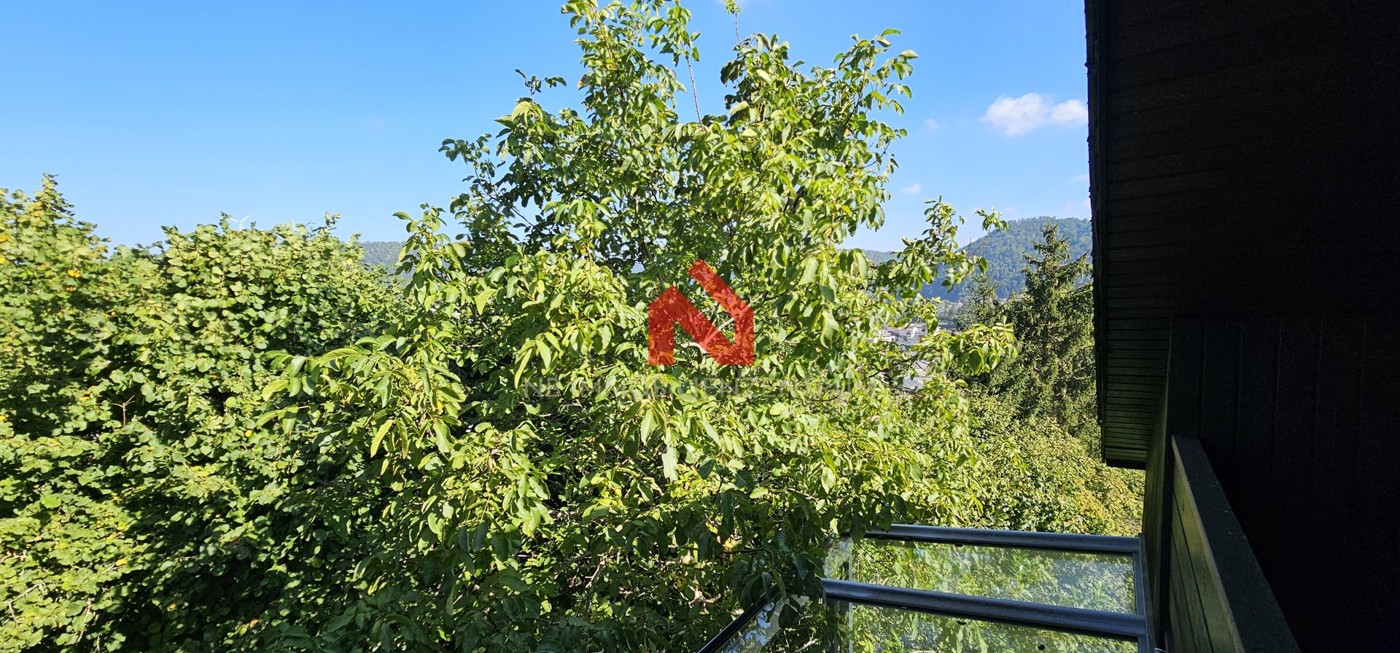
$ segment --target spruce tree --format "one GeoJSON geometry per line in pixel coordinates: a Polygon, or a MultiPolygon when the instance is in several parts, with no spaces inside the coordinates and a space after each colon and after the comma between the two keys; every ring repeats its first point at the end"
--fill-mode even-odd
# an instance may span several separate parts
{"type": "Polygon", "coordinates": [[[1043,241],[1035,245],[1034,254],[1025,256],[1025,291],[1006,301],[993,312],[982,309],[987,317],[1003,318],[1011,324],[1021,344],[1021,353],[1013,363],[997,371],[988,381],[992,389],[1017,407],[1020,415],[1052,418],[1063,424],[1069,431],[1090,441],[1091,450],[1097,447],[1092,442],[1094,402],[1093,315],[1091,287],[1084,283],[1091,270],[1086,255],[1071,259],[1068,242],[1060,237],[1055,225],[1047,225],[1042,232],[1043,241]]]}

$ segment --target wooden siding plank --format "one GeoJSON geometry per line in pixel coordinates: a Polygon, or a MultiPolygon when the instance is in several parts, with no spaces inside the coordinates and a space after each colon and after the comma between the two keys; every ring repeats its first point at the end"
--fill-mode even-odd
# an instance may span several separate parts
{"type": "Polygon", "coordinates": [[[1125,317],[1123,318],[1114,318],[1109,320],[1107,325],[1110,331],[1156,331],[1163,330],[1163,321],[1154,319],[1149,319],[1129,318],[1125,317]]]}
{"type": "MultiPolygon", "coordinates": [[[[1263,44],[1255,51],[1227,57],[1216,56],[1212,68],[1207,56],[1209,49],[1221,50],[1229,48],[1232,44],[1217,42],[1192,44],[1193,48],[1183,48],[1166,56],[1148,56],[1114,63],[1120,67],[1109,79],[1109,92],[1115,101],[1107,108],[1110,121],[1138,112],[1170,106],[1189,106],[1204,99],[1243,95],[1267,89],[1289,89],[1296,86],[1300,78],[1314,78],[1317,83],[1327,83],[1325,73],[1336,70],[1339,62],[1346,60],[1347,53],[1339,47],[1309,49],[1304,47],[1287,50],[1285,44],[1263,44]]],[[[1341,21],[1334,16],[1328,19],[1333,27],[1341,21]]]]}
{"type": "MultiPolygon", "coordinates": [[[[1151,2],[1107,2],[1105,18],[1110,30],[1121,30],[1123,34],[1130,32],[1135,36],[1145,29],[1150,29],[1162,21],[1177,16],[1195,16],[1198,21],[1219,17],[1209,11],[1218,4],[1218,0],[1155,0],[1151,2]]],[[[1290,16],[1301,10],[1295,5],[1288,5],[1269,0],[1244,0],[1235,2],[1241,9],[1257,16],[1262,13],[1273,13],[1283,17],[1290,16]]]]}
{"type": "MultiPolygon", "coordinates": [[[[1232,2],[1208,2],[1188,10],[1179,9],[1155,15],[1150,19],[1135,20],[1131,25],[1134,38],[1111,40],[1106,54],[1110,61],[1146,54],[1207,40],[1223,38],[1248,38],[1261,25],[1288,21],[1309,20],[1317,14],[1332,8],[1320,2],[1314,5],[1284,5],[1266,0],[1237,0],[1232,2]]],[[[1138,2],[1128,6],[1141,6],[1138,2]]]]}
{"type": "MultiPolygon", "coordinates": [[[[1361,384],[1364,366],[1365,325],[1358,320],[1323,319],[1320,325],[1316,411],[1316,430],[1312,439],[1312,468],[1306,480],[1309,485],[1308,519],[1316,535],[1316,550],[1345,551],[1353,548],[1351,524],[1364,523],[1374,518],[1370,498],[1356,491],[1360,482],[1355,454],[1362,412],[1361,384]]],[[[1347,557],[1321,556],[1312,562],[1318,584],[1313,587],[1321,595],[1345,595],[1355,588],[1347,557]]],[[[1352,632],[1368,626],[1355,610],[1334,603],[1319,607],[1318,618],[1352,632]]]]}
{"type": "MultiPolygon", "coordinates": [[[[1268,165],[1272,156],[1308,156],[1310,145],[1304,142],[1282,139],[1261,138],[1256,141],[1228,144],[1218,143],[1184,152],[1142,154],[1151,150],[1141,150],[1139,154],[1110,166],[1109,181],[1116,185],[1194,175],[1245,181],[1265,179],[1277,173],[1277,165],[1268,165]]],[[[1289,126],[1297,127],[1295,113],[1294,120],[1289,126]]]]}
{"type": "Polygon", "coordinates": [[[1194,436],[1199,433],[1200,423],[1201,390],[1200,385],[1202,362],[1203,332],[1199,320],[1183,319],[1173,326],[1171,337],[1171,348],[1168,372],[1167,418],[1166,429],[1169,434],[1185,434],[1194,436]]]}
{"type": "Polygon", "coordinates": [[[1157,370],[1127,369],[1110,368],[1103,376],[1112,384],[1121,383],[1150,384],[1154,387],[1160,385],[1160,381],[1157,370]]]}
{"type": "MultiPolygon", "coordinates": [[[[1271,450],[1273,475],[1268,485],[1273,494],[1273,500],[1295,509],[1309,505],[1312,441],[1316,425],[1318,354],[1318,321],[1314,319],[1283,320],[1279,326],[1275,420],[1274,425],[1275,440],[1271,450]]],[[[1278,545],[1271,557],[1260,561],[1268,574],[1289,574],[1309,586],[1315,585],[1312,570],[1315,561],[1311,547],[1278,545]]],[[[1304,631],[1318,626],[1315,619],[1316,607],[1311,597],[1285,591],[1278,598],[1283,608],[1304,631]]],[[[1300,526],[1312,530],[1306,514],[1294,513],[1292,520],[1271,519],[1262,537],[1281,542],[1300,526]]]]}
{"type": "Polygon", "coordinates": [[[1355,630],[1353,636],[1356,646],[1393,641],[1394,614],[1400,613],[1396,590],[1400,585],[1400,566],[1394,563],[1395,552],[1400,551],[1400,321],[1377,317],[1367,321],[1364,352],[1365,360],[1361,392],[1363,405],[1354,465],[1351,470],[1367,516],[1349,524],[1350,558],[1358,562],[1346,577],[1350,584],[1347,595],[1358,597],[1349,606],[1355,630]],[[1389,560],[1391,564],[1373,564],[1378,560],[1389,560]]]}
{"type": "Polygon", "coordinates": [[[1152,429],[1156,428],[1155,424],[1150,427],[1144,427],[1139,424],[1133,424],[1123,425],[1124,431],[1116,435],[1111,441],[1117,445],[1123,448],[1139,451],[1144,451],[1143,443],[1145,442],[1146,436],[1152,429]]]}
{"type": "Polygon", "coordinates": [[[1115,442],[1105,445],[1107,449],[1111,449],[1119,454],[1130,456],[1137,460],[1140,465],[1142,458],[1146,453],[1143,449],[1135,445],[1128,445],[1120,444],[1115,442]]]}
{"type": "Polygon", "coordinates": [[[1162,387],[1161,382],[1156,380],[1136,379],[1124,379],[1121,383],[1115,384],[1108,395],[1113,397],[1112,390],[1121,390],[1130,394],[1134,394],[1147,393],[1153,397],[1158,394],[1162,387]]]}
{"type": "Polygon", "coordinates": [[[1105,347],[1123,359],[1112,363],[1122,362],[1136,367],[1149,366],[1156,368],[1164,368],[1167,350],[1165,341],[1154,341],[1139,339],[1131,339],[1117,338],[1106,341],[1105,347]]]}
{"type": "MultiPolygon", "coordinates": [[[[1293,168],[1289,173],[1308,186],[1321,187],[1331,172],[1306,165],[1291,166],[1293,162],[1320,162],[1328,152],[1315,149],[1321,146],[1289,138],[1282,133],[1275,139],[1266,133],[1257,140],[1234,143],[1216,143],[1182,152],[1162,152],[1149,149],[1144,145],[1130,143],[1127,147],[1141,147],[1139,154],[1111,165],[1108,180],[1132,189],[1131,182],[1148,182],[1196,175],[1202,177],[1207,175],[1219,179],[1247,184],[1256,184],[1276,178],[1282,166],[1293,168]],[[1274,162],[1276,155],[1292,157],[1287,165],[1274,162]],[[1316,175],[1311,178],[1304,176],[1309,167],[1316,175]]],[[[1326,127],[1326,120],[1300,121],[1295,112],[1288,123],[1278,126],[1280,132],[1298,128],[1303,123],[1320,128],[1326,127]]],[[[1291,194],[1299,192],[1295,189],[1287,192],[1291,194]]],[[[1207,187],[1221,187],[1214,184],[1207,187]]]]}
{"type": "MultiPolygon", "coordinates": [[[[1119,116],[1114,122],[1111,159],[1107,162],[1113,167],[1138,161],[1144,152],[1155,156],[1201,154],[1220,148],[1269,146],[1272,138],[1298,143],[1297,135],[1288,133],[1301,119],[1295,104],[1310,99],[1319,90],[1309,90],[1306,95],[1292,95],[1289,102],[1279,102],[1279,89],[1273,88],[1200,99],[1183,105],[1170,105],[1119,116]],[[1255,110],[1243,111],[1252,104],[1260,105],[1255,110]]],[[[1312,121],[1325,119],[1320,116],[1310,116],[1312,121]]]]}
{"type": "MultiPolygon", "coordinates": [[[[1144,408],[1136,407],[1129,408],[1121,406],[1111,406],[1108,412],[1109,416],[1131,419],[1142,419],[1151,423],[1155,423],[1156,415],[1144,408]]],[[[1105,436],[1105,439],[1116,439],[1121,436],[1105,436]]]]}
{"type": "Polygon", "coordinates": [[[1113,349],[1109,349],[1110,353],[1123,357],[1123,360],[1116,360],[1103,370],[1104,376],[1115,373],[1130,375],[1145,375],[1141,378],[1128,379],[1124,382],[1131,382],[1140,385],[1146,385],[1160,389],[1163,385],[1162,377],[1165,367],[1162,363],[1165,357],[1153,356],[1159,360],[1145,360],[1141,358],[1126,358],[1127,354],[1113,349]]]}
{"type": "Polygon", "coordinates": [[[1104,349],[1115,354],[1115,363],[1121,363],[1135,367],[1150,367],[1158,369],[1164,369],[1167,353],[1167,339],[1165,335],[1160,338],[1147,339],[1139,335],[1116,333],[1104,338],[1104,349]]]}
{"type": "MultiPolygon", "coordinates": [[[[1304,161],[1287,163],[1293,169],[1287,173],[1289,183],[1285,185],[1256,171],[1242,171],[1229,175],[1204,176],[1184,183],[1166,176],[1126,181],[1115,187],[1115,194],[1108,202],[1108,207],[1096,217],[1105,233],[1114,234],[1147,229],[1158,229],[1165,236],[1182,222],[1143,219],[1136,216],[1159,216],[1166,212],[1218,222],[1221,227],[1232,226],[1230,221],[1221,221],[1222,216],[1235,218],[1234,225],[1247,226],[1249,221],[1239,222],[1258,212],[1269,212],[1275,207],[1298,203],[1308,206],[1320,205],[1329,198],[1344,203],[1350,198],[1334,196],[1326,184],[1317,183],[1322,175],[1330,176],[1336,173],[1316,169],[1316,165],[1327,162],[1312,162],[1315,177],[1307,178],[1301,176],[1308,171],[1304,161]],[[1260,202],[1242,215],[1241,197],[1260,202]],[[1263,206],[1267,211],[1260,211],[1256,206],[1263,206]]],[[[1277,215],[1275,219],[1289,219],[1289,215],[1277,215]]],[[[1210,223],[1200,223],[1204,227],[1210,227],[1210,223]]]]}
{"type": "MultiPolygon", "coordinates": [[[[1199,590],[1193,582],[1194,573],[1190,566],[1190,557],[1186,555],[1176,556],[1175,551],[1187,551],[1183,531],[1178,527],[1173,526],[1170,531],[1170,567],[1166,579],[1170,586],[1170,600],[1169,619],[1173,649],[1209,651],[1209,638],[1203,635],[1204,625],[1197,608],[1199,600],[1199,590]]],[[[1179,521],[1178,511],[1173,503],[1171,523],[1179,521]]]]}
{"type": "Polygon", "coordinates": [[[1161,371],[1166,369],[1166,350],[1152,343],[1137,341],[1111,341],[1106,343],[1106,348],[1117,355],[1117,360],[1109,364],[1109,370],[1115,366],[1122,366],[1126,369],[1131,369],[1135,370],[1147,368],[1152,370],[1161,371]],[[1123,345],[1140,345],[1135,348],[1123,345]]]}
{"type": "Polygon", "coordinates": [[[1146,452],[1138,446],[1126,445],[1115,442],[1107,445],[1106,446],[1113,449],[1118,452],[1123,453],[1130,453],[1135,456],[1143,456],[1146,452]]]}
{"type": "MultiPolygon", "coordinates": [[[[1105,348],[1116,356],[1117,360],[1110,361],[1105,367],[1110,370],[1117,368],[1130,369],[1146,369],[1155,372],[1162,372],[1165,368],[1165,349],[1155,343],[1148,343],[1140,341],[1109,342],[1105,348]]],[[[1160,382],[1160,374],[1155,376],[1160,382]]]]}
{"type": "MultiPolygon", "coordinates": [[[[1202,612],[1209,624],[1209,644],[1214,651],[1264,651],[1287,653],[1299,650],[1288,624],[1219,483],[1201,443],[1191,438],[1173,437],[1174,470],[1173,493],[1182,519],[1180,524],[1189,552],[1174,549],[1171,553],[1173,559],[1186,553],[1191,559],[1200,591],[1202,612]]],[[[1178,650],[1200,650],[1189,645],[1178,650]]]]}
{"type": "Polygon", "coordinates": [[[1120,455],[1116,452],[1106,452],[1104,458],[1105,464],[1118,468],[1143,470],[1144,465],[1143,461],[1138,457],[1129,455],[1120,455]]]}
{"type": "MultiPolygon", "coordinates": [[[[1117,415],[1132,416],[1155,416],[1156,411],[1151,410],[1150,406],[1144,406],[1142,401],[1137,400],[1130,401],[1120,401],[1109,406],[1113,414],[1117,415]]],[[[1161,393],[1159,389],[1159,399],[1161,393]]]]}
{"type": "Polygon", "coordinates": [[[1110,388],[1106,396],[1111,399],[1120,399],[1124,400],[1135,401],[1143,405],[1149,405],[1160,393],[1160,388],[1156,388],[1149,386],[1141,386],[1141,389],[1135,390],[1125,390],[1117,386],[1110,388]]]}
{"type": "MultiPolygon", "coordinates": [[[[1200,272],[1184,272],[1177,269],[1184,265],[1204,265],[1208,263],[1219,266],[1211,270],[1218,273],[1222,268],[1247,274],[1252,279],[1275,279],[1282,280],[1291,275],[1302,286],[1307,279],[1298,279],[1297,270],[1274,267],[1251,269],[1244,261],[1227,259],[1226,250],[1203,249],[1189,254],[1193,263],[1184,263],[1182,258],[1175,261],[1123,261],[1116,264],[1111,280],[1118,275],[1135,275],[1147,281],[1156,278],[1160,289],[1209,287],[1211,283],[1222,287],[1219,275],[1212,278],[1200,272]],[[1177,283],[1162,283],[1173,278],[1177,283]]],[[[1306,244],[1290,242],[1286,239],[1280,239],[1271,252],[1256,259],[1261,265],[1282,266],[1288,261],[1297,261],[1297,256],[1307,254],[1306,244]]],[[[1110,328],[1150,330],[1161,320],[1152,320],[1114,317],[1108,320],[1110,328]]],[[[1330,263],[1344,263],[1344,252],[1314,253],[1314,260],[1323,259],[1330,263]]],[[[1227,292],[1233,288],[1220,288],[1220,292],[1227,292]]],[[[1233,283],[1238,283],[1240,279],[1233,279],[1233,283]]]]}
{"type": "Polygon", "coordinates": [[[1115,336],[1130,339],[1138,339],[1143,340],[1161,338],[1166,338],[1169,334],[1169,330],[1164,328],[1156,328],[1126,327],[1118,325],[1115,321],[1110,321],[1105,329],[1111,337],[1115,336]]]}
{"type": "MultiPolygon", "coordinates": [[[[1248,321],[1241,325],[1241,334],[1237,390],[1236,445],[1241,454],[1248,457],[1249,465],[1237,469],[1230,486],[1232,505],[1246,532],[1264,534],[1266,525],[1267,507],[1271,503],[1272,451],[1277,374],[1277,364],[1279,331],[1276,320],[1258,319],[1248,321]]],[[[1269,557],[1274,541],[1261,536],[1255,537],[1256,553],[1261,559],[1269,557]]]]}
{"type": "Polygon", "coordinates": [[[1204,544],[1200,539],[1200,524],[1191,501],[1190,490],[1184,486],[1178,466],[1172,478],[1172,546],[1169,552],[1173,573],[1172,584],[1184,594],[1174,607],[1183,613],[1172,622],[1188,626],[1180,649],[1203,652],[1232,653],[1233,649],[1220,635],[1225,628],[1223,610],[1209,580],[1209,564],[1203,554],[1204,544]]]}
{"type": "MultiPolygon", "coordinates": [[[[1129,413],[1120,412],[1119,414],[1132,415],[1151,415],[1150,405],[1150,401],[1145,406],[1143,398],[1120,395],[1114,395],[1113,398],[1125,401],[1116,405],[1115,407],[1132,411],[1129,413]]],[[[1150,400],[1156,396],[1160,396],[1161,392],[1161,385],[1155,385],[1155,390],[1148,395],[1147,399],[1150,400]]]]}
{"type": "MultiPolygon", "coordinates": [[[[1113,438],[1132,444],[1136,447],[1142,447],[1134,439],[1140,439],[1144,434],[1144,427],[1135,423],[1120,423],[1114,420],[1113,424],[1116,428],[1113,433],[1113,438]]],[[[1148,404],[1143,404],[1134,407],[1134,412],[1148,404]]],[[[1110,406],[1110,408],[1119,408],[1119,406],[1110,406]]]]}
{"type": "Polygon", "coordinates": [[[1203,446],[1211,457],[1212,465],[1223,478],[1231,478],[1240,464],[1235,448],[1237,383],[1240,332],[1239,325],[1232,321],[1210,321],[1204,327],[1202,388],[1201,393],[1201,416],[1199,438],[1203,446]]]}

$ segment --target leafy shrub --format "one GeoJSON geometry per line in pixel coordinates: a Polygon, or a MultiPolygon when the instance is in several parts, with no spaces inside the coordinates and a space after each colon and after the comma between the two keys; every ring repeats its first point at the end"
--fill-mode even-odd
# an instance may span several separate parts
{"type": "Polygon", "coordinates": [[[979,480],[979,498],[984,508],[983,527],[1021,530],[1137,536],[1140,531],[1144,477],[1141,471],[1111,468],[1096,458],[1079,439],[1051,418],[1019,418],[1003,398],[983,396],[972,401],[978,424],[973,430],[978,457],[986,474],[979,480]]]}
{"type": "MultiPolygon", "coordinates": [[[[5,552],[0,596],[11,616],[0,631],[1,650],[22,650],[38,644],[75,649],[152,648],[193,639],[221,649],[253,630],[285,589],[325,573],[316,567],[349,567],[359,558],[338,561],[324,540],[336,531],[316,522],[316,500],[304,494],[326,475],[343,476],[354,469],[353,457],[321,443],[289,438],[255,423],[265,408],[260,390],[276,375],[267,365],[270,351],[319,352],[370,333],[397,308],[387,286],[360,265],[358,251],[321,229],[233,230],[227,222],[182,233],[171,229],[158,249],[108,251],[89,225],[75,220],[51,180],[32,198],[6,192],[0,209],[0,441],[0,549],[5,552]]],[[[316,609],[304,592],[286,610],[316,609]]],[[[315,582],[318,593],[343,594],[350,590],[315,582]]]]}

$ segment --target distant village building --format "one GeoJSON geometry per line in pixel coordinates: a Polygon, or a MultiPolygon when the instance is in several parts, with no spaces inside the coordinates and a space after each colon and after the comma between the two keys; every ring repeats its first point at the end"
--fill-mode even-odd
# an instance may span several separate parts
{"type": "MultiPolygon", "coordinates": [[[[922,323],[915,322],[903,327],[881,327],[879,336],[881,340],[894,343],[902,347],[913,347],[926,333],[926,326],[922,323]]],[[[915,371],[913,376],[905,379],[902,385],[905,390],[910,392],[917,391],[923,384],[927,376],[928,365],[927,361],[917,361],[913,366],[915,371]]]]}
{"type": "Polygon", "coordinates": [[[882,327],[880,331],[880,338],[885,341],[890,342],[906,347],[910,347],[918,343],[925,333],[925,326],[921,323],[912,323],[903,327],[882,327]]]}

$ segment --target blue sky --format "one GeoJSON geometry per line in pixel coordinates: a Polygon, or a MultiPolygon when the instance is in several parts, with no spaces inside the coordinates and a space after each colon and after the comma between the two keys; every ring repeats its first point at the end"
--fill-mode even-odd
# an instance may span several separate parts
{"type": "MultiPolygon", "coordinates": [[[[217,220],[221,211],[263,226],[290,221],[318,223],[323,213],[341,213],[340,234],[360,233],[365,240],[399,240],[404,230],[394,211],[415,212],[421,203],[444,205],[459,191],[466,168],[437,152],[442,140],[496,131],[493,119],[508,112],[524,90],[514,70],[575,80],[581,70],[574,37],[556,1],[489,3],[328,3],[294,2],[184,3],[28,2],[8,5],[0,55],[6,71],[6,100],[0,103],[0,187],[34,189],[44,172],[53,173],[81,219],[97,223],[101,234],[121,244],[159,241],[163,224],[184,228],[217,220]]],[[[795,57],[825,65],[850,43],[850,35],[899,28],[894,47],[919,52],[905,114],[892,120],[911,134],[893,147],[899,163],[883,230],[854,236],[849,245],[888,250],[922,231],[922,200],[941,195],[962,212],[995,207],[1012,219],[1044,215],[1088,217],[1083,2],[1054,0],[927,2],[747,0],[738,21],[742,32],[775,33],[791,43],[795,57]]],[[[734,43],[733,23],[717,0],[690,0],[703,58],[696,72],[702,104],[716,112],[724,94],[716,72],[734,43]]],[[[959,240],[978,235],[971,223],[959,240]]],[[[563,94],[546,106],[569,101],[563,94]]]]}

